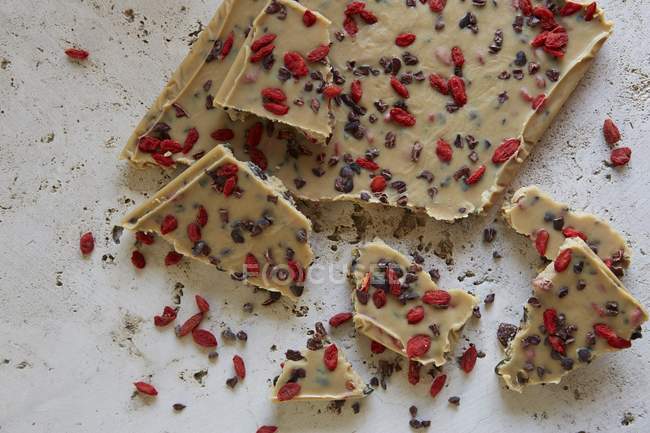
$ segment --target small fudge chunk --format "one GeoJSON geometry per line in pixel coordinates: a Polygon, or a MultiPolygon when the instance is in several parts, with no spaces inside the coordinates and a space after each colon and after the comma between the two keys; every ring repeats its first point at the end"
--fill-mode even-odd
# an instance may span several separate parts
{"type": "Polygon", "coordinates": [[[566,374],[590,362],[601,354],[630,347],[632,339],[640,337],[640,325],[648,319],[647,313],[639,303],[621,284],[615,276],[580,238],[569,238],[561,245],[559,255],[533,282],[533,295],[525,306],[524,318],[517,333],[506,350],[506,357],[496,368],[496,373],[501,376],[510,390],[521,392],[526,385],[549,383],[559,383],[566,374]]]}
{"type": "Polygon", "coordinates": [[[510,204],[505,204],[503,210],[506,221],[519,233],[530,237],[539,254],[551,260],[555,258],[562,244],[566,238],[578,237],[584,240],[615,274],[619,277],[623,275],[623,268],[629,265],[631,253],[622,235],[611,227],[607,222],[593,215],[582,212],[573,211],[567,204],[558,202],[535,186],[530,186],[519,189],[514,195],[510,204]]]}
{"type": "MultiPolygon", "coordinates": [[[[331,76],[327,60],[330,47],[329,31],[330,21],[318,13],[310,11],[293,0],[272,0],[255,20],[245,43],[215,98],[215,102],[227,108],[231,108],[246,113],[251,113],[296,127],[321,143],[332,133],[325,89],[328,85],[327,78],[331,76]],[[278,12],[277,8],[283,8],[283,13],[278,12]]],[[[234,118],[240,117],[236,111],[234,118]]]]}
{"type": "Polygon", "coordinates": [[[451,349],[451,345],[457,338],[459,332],[469,318],[478,301],[475,297],[462,290],[441,290],[419,264],[412,263],[403,255],[389,247],[380,240],[376,240],[355,251],[349,274],[355,285],[353,297],[355,314],[354,321],[357,328],[369,338],[406,357],[426,364],[433,363],[438,367],[446,362],[445,356],[451,349]]]}
{"type": "Polygon", "coordinates": [[[334,344],[329,344],[316,350],[294,351],[287,351],[287,359],[284,363],[281,375],[276,380],[271,398],[274,402],[281,402],[292,400],[336,400],[360,398],[365,397],[364,389],[365,383],[349,363],[340,349],[334,344]]]}
{"type": "MultiPolygon", "coordinates": [[[[256,121],[253,117],[246,123],[232,121],[223,109],[214,105],[214,98],[244,43],[250,24],[265,6],[265,2],[258,0],[223,0],[214,16],[204,29],[188,54],[133,132],[121,154],[122,158],[139,167],[150,165],[172,167],[179,163],[189,165],[220,143],[228,143],[236,139],[244,142],[247,131],[256,121]]],[[[265,165],[259,162],[260,152],[253,152],[247,157],[261,166],[265,165]]]]}
{"type": "Polygon", "coordinates": [[[302,294],[307,268],[312,263],[313,255],[308,242],[311,231],[311,222],[295,208],[289,195],[278,180],[268,176],[252,163],[242,163],[235,159],[226,147],[218,146],[125,218],[123,226],[133,231],[156,232],[173,244],[176,251],[200,261],[214,265],[220,270],[231,273],[232,277],[295,299],[302,294]]]}

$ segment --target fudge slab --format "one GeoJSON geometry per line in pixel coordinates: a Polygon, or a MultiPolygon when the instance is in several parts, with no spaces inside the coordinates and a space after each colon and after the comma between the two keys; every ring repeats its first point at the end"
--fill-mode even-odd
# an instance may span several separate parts
{"type": "Polygon", "coordinates": [[[131,230],[157,233],[170,242],[179,253],[215,266],[220,270],[230,273],[234,278],[285,295],[294,300],[302,294],[307,270],[314,258],[308,242],[312,227],[310,221],[295,208],[290,196],[279,180],[268,176],[252,163],[238,161],[226,147],[218,146],[176,178],[150,199],[127,215],[122,226],[131,230]]]}

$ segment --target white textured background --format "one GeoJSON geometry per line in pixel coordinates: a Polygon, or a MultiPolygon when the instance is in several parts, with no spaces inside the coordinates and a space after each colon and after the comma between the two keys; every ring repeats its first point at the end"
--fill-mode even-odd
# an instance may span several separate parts
{"type": "MultiPolygon", "coordinates": [[[[209,267],[188,262],[169,270],[160,264],[168,248],[161,240],[145,251],[149,263],[143,272],[130,266],[131,235],[125,233],[119,246],[110,240],[111,229],[128,209],[169,180],[160,170],[135,171],[116,158],[127,136],[185,54],[196,30],[213,14],[219,0],[150,1],[144,0],[0,0],[0,432],[254,432],[260,424],[277,424],[282,432],[408,432],[408,406],[417,404],[422,419],[432,419],[431,432],[650,432],[650,340],[637,340],[632,349],[603,358],[571,375],[562,385],[532,388],[522,396],[506,391],[492,369],[502,355],[495,337],[499,321],[517,322],[532,279],[541,263],[528,243],[490,215],[453,225],[419,219],[396,210],[369,213],[345,204],[312,209],[321,231],[313,237],[318,266],[332,266],[331,281],[310,284],[302,301],[295,308],[279,303],[267,308],[260,306],[266,295],[231,281],[209,267]],[[441,269],[441,287],[462,287],[481,296],[496,292],[496,303],[465,328],[464,336],[488,354],[470,375],[461,374],[453,362],[445,366],[449,384],[435,401],[427,396],[429,381],[412,388],[402,371],[389,379],[388,391],[378,390],[362,402],[361,413],[354,415],[348,403],[338,415],[324,403],[291,403],[275,407],[267,399],[270,381],[277,373],[286,348],[303,348],[307,330],[317,321],[350,308],[344,272],[357,236],[369,239],[378,234],[407,254],[420,244],[429,266],[441,269]],[[219,360],[213,362],[188,339],[178,340],[171,329],[154,329],[151,317],[173,302],[175,286],[184,285],[180,321],[194,312],[193,294],[202,293],[213,307],[206,326],[218,333],[227,326],[248,331],[248,343],[226,344],[220,337],[219,360]],[[233,392],[224,383],[233,373],[230,360],[236,351],[247,360],[249,375],[233,392]],[[142,379],[153,382],[161,393],[155,400],[133,395],[132,381],[142,379]],[[78,252],[79,235],[90,229],[96,234],[96,251],[86,260],[78,252]],[[452,240],[454,265],[448,266],[432,253],[440,239],[452,240]],[[82,64],[68,61],[62,50],[77,44],[91,51],[91,58],[82,64]],[[490,224],[499,231],[492,245],[481,242],[482,229],[490,224]],[[462,397],[458,409],[446,403],[452,394],[462,397]],[[253,315],[242,312],[244,302],[255,303],[253,315]],[[185,411],[174,414],[172,403],[186,403],[185,411]],[[194,375],[204,369],[208,373],[199,384],[194,375]],[[134,20],[122,13],[133,7],[134,20]],[[493,261],[493,249],[505,257],[493,261]]],[[[633,266],[623,282],[649,307],[650,237],[648,226],[649,199],[650,1],[601,1],[616,30],[581,85],[515,180],[514,188],[534,182],[575,207],[606,217],[628,237],[633,250],[633,266]],[[633,160],[625,170],[613,170],[602,165],[609,154],[600,130],[604,118],[611,115],[622,131],[624,144],[633,148],[633,160]]],[[[377,357],[369,356],[369,342],[347,325],[333,332],[333,340],[343,347],[360,374],[367,380],[376,373],[377,357]]]]}

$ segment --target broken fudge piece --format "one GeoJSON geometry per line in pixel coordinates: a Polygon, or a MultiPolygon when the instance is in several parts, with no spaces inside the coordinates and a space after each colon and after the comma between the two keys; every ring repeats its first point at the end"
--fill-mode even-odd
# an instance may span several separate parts
{"type": "Polygon", "coordinates": [[[355,286],[353,300],[355,312],[354,321],[357,328],[369,338],[406,357],[426,364],[433,363],[438,367],[446,362],[445,356],[451,349],[451,344],[457,339],[459,332],[470,317],[478,301],[474,296],[462,290],[441,290],[419,264],[412,263],[402,254],[388,246],[382,240],[375,240],[356,250],[350,268],[350,276],[355,286]]]}
{"type": "Polygon", "coordinates": [[[616,277],[581,238],[569,238],[561,245],[558,256],[533,282],[533,295],[524,307],[524,318],[517,333],[506,350],[506,357],[494,370],[501,376],[509,389],[520,392],[528,385],[547,383],[559,383],[566,374],[590,362],[601,354],[630,347],[632,339],[640,337],[640,325],[648,319],[647,313],[637,300],[624,288],[616,277]]]}
{"type": "Polygon", "coordinates": [[[591,214],[571,210],[567,204],[558,202],[535,186],[530,186],[522,188],[515,192],[510,204],[505,204],[503,210],[506,221],[519,233],[530,237],[539,254],[551,260],[555,258],[565,238],[578,237],[584,240],[615,274],[619,277],[623,275],[623,268],[629,265],[631,252],[621,234],[613,229],[607,222],[591,214]]]}
{"type": "Polygon", "coordinates": [[[155,232],[173,244],[176,251],[230,273],[234,278],[296,299],[302,294],[307,268],[314,258],[308,242],[311,231],[311,222],[295,208],[290,196],[278,180],[268,176],[252,163],[243,163],[235,159],[226,147],[218,146],[162,189],[153,197],[126,216],[122,226],[134,231],[155,232]]]}
{"type": "MultiPolygon", "coordinates": [[[[246,132],[258,119],[251,118],[245,123],[232,121],[224,110],[214,105],[213,100],[243,44],[252,22],[266,4],[260,0],[224,0],[211,20],[199,35],[187,57],[182,62],[152,106],[135,129],[120,156],[140,168],[147,165],[173,166],[177,163],[190,164],[220,143],[232,142],[235,137],[244,144],[246,132]],[[169,140],[163,148],[160,143],[165,140],[169,140]]],[[[259,158],[259,152],[255,152],[246,159],[259,158]]]]}
{"type": "Polygon", "coordinates": [[[293,0],[272,0],[254,21],[250,33],[215,98],[215,102],[229,110],[230,116],[236,119],[251,113],[299,128],[316,141],[324,142],[331,132],[330,118],[325,89],[331,76],[327,59],[330,42],[328,29],[330,22],[320,14],[309,10],[293,0]]]}
{"type": "Polygon", "coordinates": [[[303,351],[287,350],[287,360],[283,363],[282,373],[275,381],[271,399],[277,402],[282,402],[292,400],[337,400],[359,398],[365,397],[365,384],[347,360],[341,350],[334,344],[320,344],[319,347],[303,351]]]}

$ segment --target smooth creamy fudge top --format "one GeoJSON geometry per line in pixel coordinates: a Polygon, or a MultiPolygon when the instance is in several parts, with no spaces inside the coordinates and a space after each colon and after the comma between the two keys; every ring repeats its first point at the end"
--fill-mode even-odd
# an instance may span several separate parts
{"type": "Polygon", "coordinates": [[[355,313],[354,320],[356,327],[367,336],[399,354],[425,364],[433,363],[439,367],[446,362],[445,356],[451,349],[451,345],[457,338],[459,332],[470,317],[477,302],[477,298],[462,290],[441,290],[426,272],[422,270],[420,265],[410,262],[406,257],[379,240],[375,240],[356,250],[350,268],[350,275],[355,285],[353,300],[355,313]]]}
{"type": "Polygon", "coordinates": [[[365,383],[349,363],[340,349],[334,344],[329,344],[314,350],[296,351],[291,350],[287,352],[287,359],[284,363],[281,375],[275,381],[271,399],[277,402],[282,402],[292,400],[338,400],[365,397],[365,383]]]}
{"type": "Polygon", "coordinates": [[[601,354],[630,347],[632,339],[640,337],[640,325],[648,319],[647,313],[637,300],[624,288],[616,277],[580,238],[569,238],[561,245],[559,255],[533,282],[533,295],[525,306],[525,314],[519,330],[506,350],[506,358],[496,368],[496,373],[501,376],[510,389],[521,392],[525,386],[544,383],[559,383],[564,375],[588,363],[601,354]]]}
{"type": "Polygon", "coordinates": [[[522,187],[514,193],[510,204],[505,204],[503,210],[506,221],[519,233],[530,237],[540,255],[552,260],[556,257],[560,247],[566,238],[573,237],[581,237],[591,248],[618,277],[623,276],[623,268],[629,265],[631,252],[621,234],[615,230],[605,221],[591,214],[571,210],[567,204],[555,201],[552,197],[542,191],[536,186],[522,187]]]}
{"type": "Polygon", "coordinates": [[[228,272],[235,278],[295,299],[302,294],[307,269],[314,258],[308,242],[311,231],[311,222],[295,208],[289,195],[278,180],[268,176],[253,164],[238,162],[225,146],[218,146],[147,201],[124,218],[123,226],[132,230],[157,233],[173,244],[176,251],[193,258],[214,265],[220,270],[228,272]]]}
{"type": "Polygon", "coordinates": [[[250,113],[296,127],[318,142],[324,142],[331,132],[331,122],[327,100],[322,92],[331,76],[327,58],[330,43],[329,34],[330,21],[318,13],[310,11],[293,0],[271,1],[255,20],[245,43],[215,98],[215,103],[227,108],[238,110],[235,115],[230,111],[231,117],[238,119],[240,114],[250,113]],[[286,12],[281,15],[278,10],[282,6],[286,12]],[[319,78],[314,85],[314,78],[319,78]]]}

